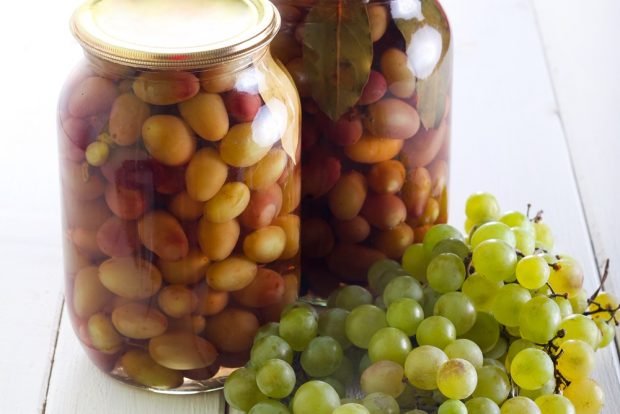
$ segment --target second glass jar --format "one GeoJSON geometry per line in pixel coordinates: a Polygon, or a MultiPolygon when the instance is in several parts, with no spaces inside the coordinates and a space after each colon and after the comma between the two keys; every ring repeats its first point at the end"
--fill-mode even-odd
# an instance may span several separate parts
{"type": "Polygon", "coordinates": [[[302,139],[302,264],[307,293],[323,298],[341,283],[364,283],[368,267],[379,258],[400,259],[407,246],[421,240],[430,226],[447,221],[452,65],[452,42],[448,20],[439,3],[433,0],[360,1],[356,0],[274,0],[284,20],[280,32],[272,44],[272,53],[283,62],[293,77],[302,98],[303,116],[302,139]]]}

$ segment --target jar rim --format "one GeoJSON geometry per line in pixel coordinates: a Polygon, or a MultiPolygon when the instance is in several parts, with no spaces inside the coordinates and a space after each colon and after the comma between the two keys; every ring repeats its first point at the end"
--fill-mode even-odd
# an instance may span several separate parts
{"type": "Polygon", "coordinates": [[[275,7],[268,0],[185,0],[181,2],[173,0],[88,0],[74,12],[70,22],[70,30],[86,52],[107,61],[127,66],[146,69],[198,69],[242,58],[268,45],[280,29],[280,16],[275,7]]]}

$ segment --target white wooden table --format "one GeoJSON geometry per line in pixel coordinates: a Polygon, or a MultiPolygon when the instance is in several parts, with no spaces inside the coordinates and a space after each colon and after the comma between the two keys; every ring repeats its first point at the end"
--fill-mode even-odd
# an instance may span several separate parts
{"type": "MultiPolygon", "coordinates": [[[[453,25],[456,49],[453,138],[452,223],[463,224],[463,201],[469,193],[482,189],[495,193],[506,209],[524,208],[528,202],[545,211],[545,218],[552,226],[561,249],[579,258],[588,274],[587,286],[594,290],[604,258],[612,258],[612,275],[606,287],[620,294],[620,222],[616,208],[620,205],[620,47],[620,2],[616,0],[443,0],[453,25]]],[[[74,336],[63,308],[58,184],[55,130],[55,101],[63,78],[82,52],[68,33],[67,20],[77,0],[59,2],[39,1],[9,2],[4,7],[0,36],[2,59],[0,66],[0,255],[2,288],[0,294],[0,413],[96,414],[101,413],[223,413],[226,408],[220,393],[187,397],[169,397],[138,391],[106,378],[90,364],[74,336]]],[[[620,369],[617,350],[613,345],[597,355],[596,379],[603,385],[607,401],[606,414],[620,412],[620,369]]]]}

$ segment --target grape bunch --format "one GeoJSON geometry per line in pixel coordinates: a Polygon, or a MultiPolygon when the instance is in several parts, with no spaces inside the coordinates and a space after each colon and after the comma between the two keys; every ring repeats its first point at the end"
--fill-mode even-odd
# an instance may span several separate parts
{"type": "MultiPolygon", "coordinates": [[[[527,214],[514,211],[502,214],[495,198],[488,193],[476,193],[468,199],[466,205],[468,238],[451,225],[439,224],[429,229],[422,242],[408,247],[400,263],[388,259],[375,262],[368,271],[367,288],[353,285],[340,287],[329,296],[326,307],[318,309],[304,302],[297,302],[284,309],[279,322],[263,325],[256,336],[248,365],[232,373],[224,386],[225,398],[232,407],[253,414],[431,414],[596,414],[601,412],[604,402],[602,389],[589,377],[594,367],[595,351],[607,346],[613,341],[620,310],[617,299],[600,288],[589,297],[583,289],[584,274],[578,262],[569,256],[553,254],[553,235],[540,214],[530,219],[527,214]]],[[[603,282],[610,269],[607,262],[603,282]]]]}

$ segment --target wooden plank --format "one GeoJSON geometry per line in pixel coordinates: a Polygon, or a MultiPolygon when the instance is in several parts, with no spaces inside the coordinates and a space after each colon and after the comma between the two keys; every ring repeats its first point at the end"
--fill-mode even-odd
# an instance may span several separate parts
{"type": "Polygon", "coordinates": [[[41,2],[33,3],[16,2],[7,8],[0,30],[3,57],[0,72],[2,83],[2,106],[0,121],[3,126],[0,155],[0,247],[3,287],[0,291],[0,324],[2,331],[0,352],[0,413],[34,413],[40,410],[45,396],[62,303],[62,271],[58,176],[57,172],[55,120],[58,91],[69,68],[76,61],[77,53],[58,47],[63,36],[70,38],[66,24],[70,9],[65,2],[53,4],[41,2]]]}
{"type": "MultiPolygon", "coordinates": [[[[537,29],[534,12],[528,0],[509,0],[498,2],[483,0],[443,0],[444,5],[451,19],[456,41],[453,140],[451,222],[458,224],[463,223],[465,197],[475,190],[486,190],[495,193],[505,209],[525,209],[526,203],[534,203],[533,209],[545,209],[545,220],[553,227],[559,251],[567,252],[580,260],[588,276],[586,284],[590,291],[597,286],[597,269],[562,127],[557,105],[547,70],[543,47],[537,29]]],[[[597,364],[594,376],[605,391],[607,402],[605,413],[616,413],[620,403],[617,391],[620,385],[620,371],[617,353],[611,347],[597,353],[597,364]]],[[[568,10],[572,7],[575,15],[591,7],[572,1],[567,4],[558,0],[548,19],[557,19],[556,9],[568,10]]],[[[618,175],[617,164],[614,174],[597,173],[597,188],[614,188],[618,175]]],[[[569,27],[596,27],[602,20],[588,17],[578,25],[574,21],[569,27]]],[[[586,134],[581,150],[574,152],[576,163],[583,156],[592,135],[586,134]]],[[[615,36],[602,37],[611,50],[613,40],[618,39],[617,24],[608,23],[608,30],[616,29],[615,36]]],[[[599,229],[612,223],[620,224],[609,214],[600,219],[599,229]]],[[[564,83],[561,90],[574,90],[575,84],[564,83]]],[[[600,165],[591,158],[587,172],[600,165]]],[[[575,53],[576,42],[567,41],[566,45],[575,53]]],[[[616,80],[618,70],[602,79],[616,80]]],[[[604,122],[618,126],[617,116],[604,122]]],[[[615,226],[616,231],[608,231],[609,239],[617,234],[620,228],[615,226]]],[[[606,159],[620,153],[616,150],[607,152],[606,159]]],[[[589,197],[590,203],[600,198],[600,193],[589,197]]],[[[608,197],[606,210],[616,205],[608,197]]],[[[592,117],[583,117],[584,123],[591,124],[592,117]]],[[[608,106],[610,110],[619,108],[617,103],[608,106]]],[[[616,239],[616,254],[620,253],[616,239]]]]}
{"type": "Polygon", "coordinates": [[[177,396],[163,395],[140,390],[114,380],[97,369],[89,360],[75,336],[70,323],[68,315],[65,311],[63,315],[55,360],[52,373],[45,414],[108,414],[139,413],[166,414],[186,414],[223,413],[225,409],[222,394],[218,392],[193,395],[177,396]]]}
{"type": "Polygon", "coordinates": [[[609,291],[620,293],[620,279],[614,276],[620,272],[620,240],[617,236],[620,231],[620,222],[617,218],[616,208],[620,203],[620,193],[617,189],[620,181],[620,164],[617,159],[620,152],[620,118],[617,111],[620,106],[620,83],[617,79],[620,72],[620,50],[615,43],[620,36],[617,23],[620,18],[620,3],[613,0],[601,0],[587,5],[573,0],[544,0],[534,2],[551,76],[560,110],[563,124],[573,158],[575,172],[583,202],[597,260],[600,267],[608,257],[611,261],[611,275],[606,286],[609,291]]]}

